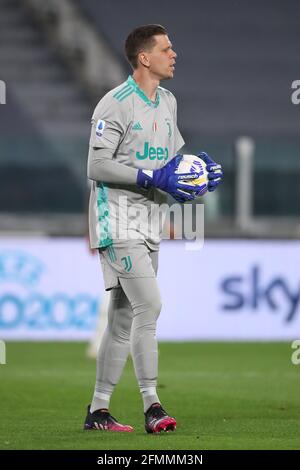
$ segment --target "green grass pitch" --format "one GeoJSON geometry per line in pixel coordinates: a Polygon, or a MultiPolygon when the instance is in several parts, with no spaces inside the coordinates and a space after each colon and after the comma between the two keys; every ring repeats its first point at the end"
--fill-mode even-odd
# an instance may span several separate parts
{"type": "Polygon", "coordinates": [[[142,404],[130,359],[112,398],[111,413],[121,421],[135,426],[135,433],[121,434],[92,431],[87,432],[82,429],[87,405],[90,401],[94,385],[95,371],[95,362],[85,357],[85,343],[7,343],[7,365],[0,365],[0,449],[152,449],[178,450],[183,449],[300,449],[300,367],[291,363],[291,343],[161,343],[159,347],[159,394],[162,402],[168,412],[177,418],[178,426],[176,432],[156,435],[147,435],[144,430],[142,404]]]}

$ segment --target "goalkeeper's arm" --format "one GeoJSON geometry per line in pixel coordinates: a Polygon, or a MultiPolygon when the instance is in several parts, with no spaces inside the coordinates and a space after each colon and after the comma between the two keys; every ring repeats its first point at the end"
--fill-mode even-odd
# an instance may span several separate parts
{"type": "Polygon", "coordinates": [[[138,169],[136,169],[120,163],[112,159],[113,155],[113,151],[107,150],[109,149],[100,148],[98,149],[93,149],[89,156],[88,163],[88,169],[87,174],[89,179],[96,181],[100,181],[105,183],[128,184],[136,184],[137,181],[138,169]]]}

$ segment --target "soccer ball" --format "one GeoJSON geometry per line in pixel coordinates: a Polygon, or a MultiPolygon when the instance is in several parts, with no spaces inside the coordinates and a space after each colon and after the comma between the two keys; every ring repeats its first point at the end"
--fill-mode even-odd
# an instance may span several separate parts
{"type": "Polygon", "coordinates": [[[206,167],[206,164],[200,157],[193,155],[184,154],[175,173],[179,174],[182,173],[190,173],[195,175],[195,178],[187,180],[182,179],[181,181],[182,183],[191,187],[190,192],[195,194],[198,198],[202,196],[207,192],[208,179],[206,167]],[[197,192],[193,191],[197,186],[197,192]]]}

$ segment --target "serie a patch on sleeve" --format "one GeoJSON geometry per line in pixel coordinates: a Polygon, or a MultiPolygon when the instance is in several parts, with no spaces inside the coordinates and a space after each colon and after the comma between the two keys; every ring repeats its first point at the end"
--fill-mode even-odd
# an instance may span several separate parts
{"type": "Polygon", "coordinates": [[[97,137],[102,137],[105,127],[105,123],[106,124],[104,120],[100,119],[97,122],[96,129],[96,133],[97,137]]]}

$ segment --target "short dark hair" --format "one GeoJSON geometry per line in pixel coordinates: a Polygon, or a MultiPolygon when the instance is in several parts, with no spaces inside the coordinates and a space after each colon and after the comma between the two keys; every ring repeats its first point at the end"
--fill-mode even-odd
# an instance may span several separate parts
{"type": "Polygon", "coordinates": [[[135,28],[127,37],[125,43],[125,51],[126,57],[129,62],[134,69],[136,69],[138,65],[138,54],[143,50],[147,49],[151,49],[155,46],[155,42],[154,35],[166,35],[168,34],[166,30],[162,25],[156,24],[150,24],[135,28]]]}

